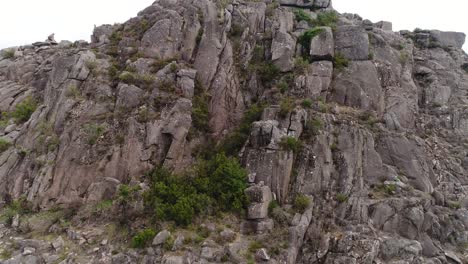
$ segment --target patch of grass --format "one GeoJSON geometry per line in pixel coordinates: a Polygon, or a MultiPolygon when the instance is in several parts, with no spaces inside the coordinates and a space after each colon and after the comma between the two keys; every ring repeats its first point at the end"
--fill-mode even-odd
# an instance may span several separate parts
{"type": "Polygon", "coordinates": [[[132,239],[131,246],[134,248],[143,248],[149,245],[152,241],[156,235],[156,231],[154,229],[148,228],[137,233],[132,239]]]}
{"type": "Polygon", "coordinates": [[[279,207],[279,202],[278,204],[277,200],[273,200],[269,203],[268,210],[270,216],[274,209],[275,209],[279,207]]]}
{"type": "Polygon", "coordinates": [[[334,67],[338,70],[341,70],[349,66],[349,60],[346,58],[345,58],[343,54],[339,53],[335,53],[335,55],[333,59],[333,63],[334,67]]]}
{"type": "Polygon", "coordinates": [[[277,88],[281,91],[279,92],[283,94],[286,93],[288,91],[289,87],[289,86],[286,82],[282,81],[278,83],[277,86],[277,88]]]}
{"type": "Polygon", "coordinates": [[[253,254],[258,250],[262,248],[264,248],[264,247],[263,243],[260,242],[255,240],[250,242],[248,247],[248,251],[253,254]]]}
{"type": "Polygon", "coordinates": [[[348,200],[348,196],[347,195],[342,193],[338,193],[336,196],[336,200],[340,203],[343,203],[347,201],[348,200]]]}
{"type": "Polygon", "coordinates": [[[168,251],[171,250],[174,245],[175,240],[173,236],[171,234],[166,240],[163,245],[163,248],[168,251]]]}
{"type": "Polygon", "coordinates": [[[300,57],[299,57],[295,59],[294,64],[294,69],[295,73],[300,74],[298,75],[305,74],[307,71],[307,67],[308,69],[309,62],[307,59],[300,57]]]}
{"type": "Polygon", "coordinates": [[[406,51],[402,50],[404,51],[400,51],[399,60],[399,62],[403,65],[404,65],[408,62],[409,58],[409,54],[406,51]]]}
{"type": "Polygon", "coordinates": [[[85,61],[85,65],[90,71],[90,72],[94,73],[97,67],[97,61],[92,59],[85,61]]]}
{"type": "Polygon", "coordinates": [[[11,224],[13,218],[17,215],[23,215],[27,214],[31,212],[31,205],[29,201],[24,197],[20,197],[19,199],[15,200],[14,199],[11,203],[7,204],[0,214],[0,221],[9,224],[11,224]]]}
{"type": "Polygon", "coordinates": [[[279,76],[280,72],[280,70],[274,63],[270,62],[265,62],[261,63],[256,66],[256,70],[259,75],[260,78],[263,83],[268,84],[272,82],[279,76]]]}
{"type": "Polygon", "coordinates": [[[111,200],[104,200],[102,201],[101,201],[94,206],[94,210],[95,212],[99,212],[106,211],[112,207],[113,203],[113,201],[111,200]]]}
{"type": "Polygon", "coordinates": [[[290,151],[292,151],[296,153],[302,148],[302,144],[301,141],[293,137],[289,137],[289,136],[281,139],[280,146],[281,146],[283,150],[290,151]]]}
{"type": "Polygon", "coordinates": [[[171,63],[177,60],[173,58],[169,59],[163,60],[155,60],[151,65],[151,71],[152,73],[156,73],[171,63]]]}
{"type": "Polygon", "coordinates": [[[10,116],[14,119],[17,124],[23,123],[29,120],[29,119],[36,109],[37,107],[37,103],[35,99],[33,97],[29,96],[24,99],[24,100],[17,104],[13,112],[10,113],[10,116]]]}
{"type": "Polygon", "coordinates": [[[0,138],[0,154],[7,150],[12,144],[10,144],[12,143],[3,138],[0,138]]]}
{"type": "Polygon", "coordinates": [[[309,99],[304,99],[301,104],[302,107],[305,108],[312,108],[312,101],[309,99]]]}
{"type": "Polygon", "coordinates": [[[2,53],[2,57],[5,59],[12,59],[14,58],[15,50],[13,49],[5,49],[2,53]]]}
{"type": "Polygon", "coordinates": [[[7,260],[11,258],[12,256],[12,251],[7,249],[2,249],[0,253],[0,260],[7,260]]]}
{"type": "Polygon", "coordinates": [[[300,213],[304,213],[306,209],[310,206],[310,200],[307,196],[302,194],[298,194],[294,200],[294,202],[293,206],[296,211],[300,213]]]}
{"type": "Polygon", "coordinates": [[[65,93],[65,96],[69,98],[73,98],[76,99],[80,98],[81,94],[79,89],[78,89],[76,85],[70,85],[67,89],[65,93]]]}
{"type": "Polygon", "coordinates": [[[106,128],[105,130],[105,126],[97,124],[87,124],[83,126],[83,129],[86,136],[86,142],[90,145],[95,145],[99,139],[100,138],[104,135],[106,128]]]}
{"type": "Polygon", "coordinates": [[[460,202],[456,201],[447,201],[447,204],[449,208],[453,209],[457,210],[455,209],[460,209],[461,207],[461,206],[460,202]]]}
{"type": "Polygon", "coordinates": [[[55,150],[59,145],[60,144],[60,140],[58,136],[55,132],[52,124],[48,122],[41,122],[37,127],[38,131],[40,135],[37,139],[35,146],[35,150],[39,152],[40,153],[47,153],[47,152],[55,150]]]}
{"type": "Polygon", "coordinates": [[[323,124],[322,120],[318,118],[314,118],[314,119],[309,120],[305,123],[304,130],[304,135],[308,138],[310,138],[319,134],[320,130],[323,128],[323,124]]]}
{"type": "Polygon", "coordinates": [[[290,97],[285,97],[287,98],[283,98],[280,104],[280,110],[278,113],[281,118],[286,118],[290,112],[294,109],[295,105],[295,103],[294,99],[290,97]]]}
{"type": "Polygon", "coordinates": [[[311,18],[309,14],[307,14],[303,9],[299,9],[299,8],[293,11],[295,16],[296,22],[305,21],[310,25],[313,23],[313,19],[311,18]]]}
{"type": "Polygon", "coordinates": [[[334,31],[336,28],[336,24],[338,21],[338,16],[336,12],[337,11],[325,11],[327,12],[322,12],[318,13],[317,18],[312,21],[312,24],[315,26],[322,26],[331,27],[334,31]]]}

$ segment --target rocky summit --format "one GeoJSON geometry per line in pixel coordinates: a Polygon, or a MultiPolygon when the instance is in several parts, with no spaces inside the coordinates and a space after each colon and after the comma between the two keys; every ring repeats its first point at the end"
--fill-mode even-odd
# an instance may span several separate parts
{"type": "Polygon", "coordinates": [[[462,49],[466,34],[422,29],[394,32],[389,21],[372,22],[354,14],[341,14],[334,10],[330,0],[158,0],[123,24],[103,25],[95,28],[90,41],[56,42],[52,34],[46,41],[0,51],[0,263],[153,263],[176,264],[233,263],[371,264],[375,263],[412,264],[468,264],[468,56],[462,49]]]}

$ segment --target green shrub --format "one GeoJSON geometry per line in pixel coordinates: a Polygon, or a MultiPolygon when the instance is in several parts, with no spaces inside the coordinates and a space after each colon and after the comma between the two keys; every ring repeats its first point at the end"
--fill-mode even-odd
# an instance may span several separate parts
{"type": "Polygon", "coordinates": [[[268,212],[270,216],[273,211],[275,209],[279,207],[279,205],[277,201],[278,200],[272,200],[269,204],[268,208],[268,212]]]}
{"type": "Polygon", "coordinates": [[[207,132],[209,131],[209,97],[201,85],[199,81],[196,81],[195,90],[195,95],[193,99],[192,115],[192,119],[193,125],[198,131],[207,132]]]}
{"type": "Polygon", "coordinates": [[[454,209],[460,209],[461,207],[461,206],[460,202],[456,201],[448,201],[447,204],[449,208],[454,209]]]}
{"type": "Polygon", "coordinates": [[[307,121],[304,128],[304,134],[309,137],[315,136],[319,134],[319,132],[323,127],[323,123],[320,119],[316,118],[307,121]]]}
{"type": "Polygon", "coordinates": [[[304,213],[306,209],[310,206],[310,200],[307,196],[302,194],[298,194],[295,199],[294,202],[293,206],[295,210],[301,213],[304,213]]]}
{"type": "Polygon", "coordinates": [[[176,60],[172,58],[173,59],[159,60],[155,60],[151,65],[151,71],[152,73],[156,73],[168,65],[176,60]]]}
{"type": "Polygon", "coordinates": [[[290,112],[294,109],[295,105],[294,99],[290,97],[285,97],[287,98],[283,98],[280,104],[280,109],[279,113],[278,113],[281,118],[283,118],[287,117],[290,112]]]}
{"type": "Polygon", "coordinates": [[[404,51],[400,51],[399,60],[400,63],[403,64],[403,65],[407,63],[409,59],[409,55],[406,51],[402,50],[404,51]]]}
{"type": "Polygon", "coordinates": [[[193,175],[184,174],[182,175],[174,175],[163,168],[158,168],[149,174],[151,184],[149,191],[144,193],[146,207],[153,209],[156,219],[173,221],[177,224],[182,225],[186,225],[191,223],[194,216],[219,211],[226,211],[239,212],[245,205],[245,198],[244,191],[247,186],[247,174],[245,170],[241,168],[237,160],[233,158],[228,158],[223,154],[219,154],[208,160],[200,160],[192,171],[193,175]]]}
{"type": "Polygon", "coordinates": [[[32,114],[33,114],[37,107],[37,103],[33,98],[29,96],[24,99],[24,100],[17,104],[13,112],[10,113],[11,117],[14,119],[17,124],[22,123],[28,121],[32,114]]]}
{"type": "Polygon", "coordinates": [[[221,144],[220,151],[225,153],[229,156],[233,156],[237,155],[242,148],[246,142],[248,140],[252,123],[261,119],[262,114],[265,107],[265,104],[258,103],[250,106],[248,110],[244,112],[244,115],[238,128],[226,137],[221,144]]]}
{"type": "Polygon", "coordinates": [[[317,18],[312,21],[312,24],[315,26],[324,26],[331,27],[334,31],[336,28],[336,24],[338,21],[338,16],[336,12],[334,11],[328,11],[324,12],[318,13],[317,18]]]}
{"type": "Polygon", "coordinates": [[[304,108],[311,108],[312,106],[312,101],[310,99],[306,99],[302,101],[301,106],[304,108]]]}
{"type": "Polygon", "coordinates": [[[265,62],[258,64],[256,68],[262,82],[266,84],[268,84],[275,80],[279,75],[280,74],[280,70],[274,63],[270,62],[265,62]]]}
{"type": "Polygon", "coordinates": [[[300,151],[302,144],[299,140],[293,137],[289,137],[289,136],[281,139],[280,145],[283,149],[284,150],[296,152],[300,151]]]}
{"type": "Polygon", "coordinates": [[[119,186],[117,193],[117,200],[120,202],[124,202],[126,203],[130,201],[133,201],[135,198],[136,193],[140,190],[140,187],[137,185],[133,186],[125,185],[127,184],[123,184],[119,186]]]}
{"type": "Polygon", "coordinates": [[[4,51],[3,49],[2,56],[5,59],[12,59],[14,58],[15,50],[13,49],[5,49],[4,51]]]}
{"type": "Polygon", "coordinates": [[[91,71],[89,72],[94,72],[97,66],[97,61],[95,60],[87,60],[85,63],[86,67],[91,71]]]}
{"type": "Polygon", "coordinates": [[[264,248],[264,246],[261,242],[257,241],[251,241],[249,244],[248,251],[253,254],[258,250],[262,248],[264,248]]]}
{"type": "Polygon", "coordinates": [[[282,81],[277,84],[277,88],[279,89],[281,93],[283,93],[287,92],[287,91],[289,87],[287,83],[283,81],[282,81]]]}
{"type": "Polygon", "coordinates": [[[309,62],[308,60],[301,57],[299,57],[295,59],[295,62],[294,69],[297,74],[305,74],[307,72],[308,64],[309,66],[309,62]]]}
{"type": "Polygon", "coordinates": [[[13,254],[13,251],[9,249],[2,249],[0,255],[0,260],[7,260],[11,258],[13,254]]]}
{"type": "Polygon", "coordinates": [[[156,235],[156,231],[150,228],[146,229],[145,229],[137,233],[132,239],[132,243],[131,243],[133,248],[143,248],[149,245],[150,243],[156,235]]]}
{"type": "Polygon", "coordinates": [[[171,250],[173,248],[175,240],[173,236],[171,234],[166,240],[163,245],[163,248],[168,251],[169,250],[171,250]]]}
{"type": "Polygon", "coordinates": [[[4,222],[8,224],[11,224],[13,218],[17,215],[23,215],[27,214],[31,212],[31,207],[32,207],[30,203],[25,197],[22,197],[18,199],[13,201],[4,208],[0,214],[0,221],[4,222]]]}
{"type": "Polygon", "coordinates": [[[80,98],[81,94],[79,89],[78,89],[76,85],[70,85],[67,89],[65,93],[65,96],[69,98],[73,98],[76,99],[80,98]]]}
{"type": "Polygon", "coordinates": [[[307,55],[310,48],[310,43],[312,39],[320,34],[325,29],[319,28],[313,28],[306,31],[299,36],[298,41],[305,50],[307,50],[307,55]]]}
{"type": "Polygon", "coordinates": [[[295,9],[294,12],[295,18],[297,22],[304,21],[305,21],[309,24],[312,24],[313,20],[310,16],[310,15],[306,13],[303,9],[295,9]]]}
{"type": "Polygon", "coordinates": [[[3,138],[0,138],[0,153],[2,153],[8,149],[11,145],[11,143],[3,138]]]}
{"type": "Polygon", "coordinates": [[[348,200],[348,196],[347,195],[342,193],[338,193],[336,196],[336,200],[340,203],[343,203],[347,201],[348,200]]]}
{"type": "Polygon", "coordinates": [[[90,145],[95,145],[99,139],[105,132],[105,128],[103,125],[93,124],[87,124],[83,126],[83,129],[86,136],[86,142],[90,145]]]}
{"type": "Polygon", "coordinates": [[[343,54],[339,53],[335,53],[335,55],[333,59],[333,63],[334,67],[338,70],[341,70],[349,66],[349,60],[346,58],[345,58],[343,54]]]}

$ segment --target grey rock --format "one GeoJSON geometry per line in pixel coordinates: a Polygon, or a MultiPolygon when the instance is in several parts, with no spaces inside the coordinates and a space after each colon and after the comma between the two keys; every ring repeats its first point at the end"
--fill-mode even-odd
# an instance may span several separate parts
{"type": "Polygon", "coordinates": [[[57,250],[57,252],[62,250],[65,244],[65,242],[61,236],[60,236],[52,242],[52,245],[55,250],[56,252],[57,250]]]}
{"type": "Polygon", "coordinates": [[[312,60],[314,61],[327,60],[331,61],[333,59],[334,55],[335,46],[333,37],[333,33],[330,27],[318,27],[322,30],[316,37],[312,38],[310,45],[310,55],[312,60]]]}
{"type": "Polygon", "coordinates": [[[420,255],[422,251],[422,248],[420,243],[416,241],[407,240],[403,239],[388,238],[381,243],[380,248],[380,255],[383,260],[389,260],[393,258],[409,259],[409,260],[420,255]]]}
{"type": "Polygon", "coordinates": [[[293,57],[295,53],[296,41],[289,33],[292,29],[293,23],[293,13],[288,10],[284,9],[276,9],[275,16],[279,19],[277,29],[273,34],[273,40],[271,46],[272,61],[275,63],[282,72],[286,72],[291,70],[294,66],[294,62],[293,57]]]}
{"type": "Polygon", "coordinates": [[[266,249],[264,248],[260,248],[262,249],[258,249],[255,254],[255,258],[260,261],[266,261],[270,260],[270,256],[268,254],[266,249]]]}
{"type": "Polygon", "coordinates": [[[393,29],[392,23],[387,21],[378,21],[380,22],[375,23],[375,27],[379,28],[386,31],[392,31],[393,29]]]}
{"type": "Polygon", "coordinates": [[[155,246],[159,246],[165,243],[165,242],[171,235],[170,231],[164,230],[157,234],[153,240],[152,245],[155,246]]]}
{"type": "Polygon", "coordinates": [[[134,85],[130,85],[122,83],[120,83],[117,88],[118,92],[116,105],[117,109],[130,109],[139,106],[140,102],[141,102],[142,96],[144,93],[144,91],[138,87],[134,85]]]}
{"type": "Polygon", "coordinates": [[[339,26],[336,31],[335,38],[335,53],[340,53],[346,58],[350,60],[368,60],[369,56],[369,40],[368,33],[362,28],[358,26],[339,26]]]}
{"type": "Polygon", "coordinates": [[[438,43],[444,47],[451,47],[462,48],[465,42],[466,35],[464,33],[460,32],[450,32],[434,30],[431,30],[430,33],[431,38],[438,42],[438,43]]]}
{"type": "Polygon", "coordinates": [[[261,184],[255,185],[250,187],[245,190],[246,195],[249,199],[250,202],[248,207],[247,214],[247,219],[260,219],[268,217],[268,208],[269,204],[272,200],[272,194],[270,188],[267,186],[263,186],[261,184]]]}
{"type": "Polygon", "coordinates": [[[350,63],[348,67],[340,74],[336,78],[333,89],[332,99],[340,104],[359,108],[365,110],[373,110],[379,113],[383,113],[384,103],[383,92],[375,65],[370,61],[356,61],[350,63]]]}
{"type": "Polygon", "coordinates": [[[333,63],[328,61],[318,61],[308,65],[305,73],[296,77],[295,82],[297,89],[293,91],[295,95],[300,96],[303,98],[317,99],[319,97],[324,93],[328,91],[332,80],[333,70],[333,63]]]}

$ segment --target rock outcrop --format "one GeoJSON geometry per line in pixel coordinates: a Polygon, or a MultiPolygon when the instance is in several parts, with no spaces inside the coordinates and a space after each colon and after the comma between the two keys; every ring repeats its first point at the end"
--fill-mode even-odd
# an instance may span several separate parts
{"type": "Polygon", "coordinates": [[[329,0],[231,1],[190,0],[158,0],[125,23],[95,27],[90,43],[46,41],[0,51],[0,199],[7,221],[0,225],[0,252],[6,263],[246,263],[254,259],[259,263],[468,263],[468,55],[461,49],[465,41],[464,33],[423,30],[393,32],[391,23],[384,21],[373,23],[353,14],[337,14],[329,0]],[[221,149],[227,141],[236,147],[232,157],[238,158],[248,175],[246,216],[217,214],[194,222],[194,228],[185,229],[159,222],[161,232],[148,233],[151,238],[145,249],[129,249],[128,234],[119,234],[115,222],[123,223],[133,235],[150,223],[146,220],[145,191],[149,189],[147,172],[159,166],[180,173],[191,173],[192,166],[207,147],[211,151],[221,149]],[[121,186],[133,186],[131,196],[121,186]],[[30,204],[29,210],[19,210],[24,203],[30,204]],[[254,119],[252,109],[262,109],[254,119]],[[314,32],[307,43],[306,32],[314,32]]]}

